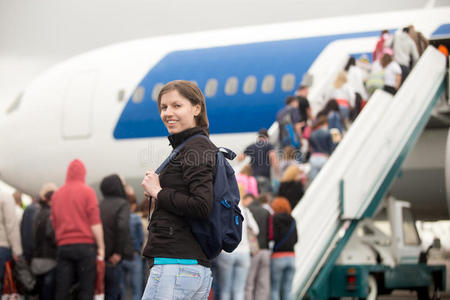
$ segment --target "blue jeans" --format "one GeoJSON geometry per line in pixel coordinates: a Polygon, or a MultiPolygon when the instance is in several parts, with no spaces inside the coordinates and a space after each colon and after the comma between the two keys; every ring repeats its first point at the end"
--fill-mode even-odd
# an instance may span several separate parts
{"type": "Polygon", "coordinates": [[[221,300],[220,297],[220,292],[219,273],[219,267],[217,262],[217,258],[216,258],[211,261],[211,268],[213,280],[212,283],[212,288],[213,292],[214,300],[221,300]]]}
{"type": "Polygon", "coordinates": [[[347,121],[349,118],[350,111],[349,107],[348,107],[344,105],[339,105],[339,109],[344,121],[347,121]]]}
{"type": "Polygon", "coordinates": [[[122,260],[122,267],[123,271],[122,275],[123,275],[122,285],[121,300],[127,300],[126,294],[127,286],[127,281],[131,287],[132,295],[132,300],[140,300],[142,296],[143,288],[143,261],[141,255],[135,251],[133,260],[122,260]]]}
{"type": "Polygon", "coordinates": [[[289,256],[288,257],[272,258],[271,263],[271,300],[289,300],[294,298],[291,295],[291,291],[292,283],[295,272],[295,257],[289,256]]]}
{"type": "Polygon", "coordinates": [[[190,299],[201,300],[205,300],[208,298],[212,281],[211,269],[200,265],[189,265],[167,264],[165,265],[155,265],[151,268],[149,277],[143,295],[142,300],[165,300],[169,299],[178,300],[190,299]]]}
{"type": "Polygon", "coordinates": [[[52,300],[54,299],[55,290],[56,286],[55,284],[56,276],[56,267],[44,274],[36,276],[38,288],[39,299],[52,300]]]}
{"type": "Polygon", "coordinates": [[[309,182],[312,182],[314,178],[318,175],[319,172],[325,164],[327,162],[328,158],[327,156],[317,155],[312,154],[309,161],[310,163],[311,168],[308,176],[309,178],[309,182]]]}
{"type": "Polygon", "coordinates": [[[3,289],[4,277],[5,269],[5,265],[7,261],[12,259],[12,253],[10,248],[2,247],[0,247],[0,296],[2,293],[3,289]]]}
{"type": "Polygon", "coordinates": [[[122,269],[121,262],[115,265],[114,265],[106,261],[105,268],[105,300],[119,300],[122,289],[121,287],[123,275],[122,277],[122,269]]]}
{"type": "Polygon", "coordinates": [[[225,253],[223,252],[218,256],[217,261],[219,268],[219,278],[221,294],[220,300],[227,300],[231,299],[235,300],[244,300],[244,292],[246,280],[250,265],[250,253],[240,252],[225,253]]]}

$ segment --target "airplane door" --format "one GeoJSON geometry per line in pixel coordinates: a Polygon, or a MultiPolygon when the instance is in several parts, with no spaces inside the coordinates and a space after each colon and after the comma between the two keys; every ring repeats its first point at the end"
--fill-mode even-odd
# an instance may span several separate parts
{"type": "Polygon", "coordinates": [[[75,74],[70,78],[64,95],[62,126],[62,135],[64,139],[82,139],[89,138],[92,133],[93,113],[93,103],[95,90],[97,82],[98,72],[91,70],[85,70],[75,74]]]}

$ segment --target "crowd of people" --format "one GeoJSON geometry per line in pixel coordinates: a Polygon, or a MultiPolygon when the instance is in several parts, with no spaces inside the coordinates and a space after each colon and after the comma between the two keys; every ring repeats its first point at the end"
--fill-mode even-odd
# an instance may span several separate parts
{"type": "MultiPolygon", "coordinates": [[[[315,178],[349,127],[364,107],[370,97],[378,88],[394,96],[428,45],[426,38],[411,25],[398,30],[392,34],[387,30],[382,31],[373,51],[371,61],[365,54],[358,58],[350,57],[345,66],[337,75],[332,85],[322,92],[326,104],[320,111],[313,115],[307,98],[311,79],[303,80],[295,94],[286,98],[285,105],[276,115],[276,119],[279,129],[279,137],[276,146],[264,145],[264,140],[260,139],[261,148],[278,150],[278,155],[273,153],[270,160],[277,180],[282,177],[284,170],[283,160],[297,161],[302,171],[307,170],[308,184],[315,178]],[[280,169],[278,165],[277,158],[281,158],[280,169]]],[[[263,161],[251,162],[255,168],[255,177],[258,181],[261,175],[259,169],[263,161]]],[[[448,52],[442,44],[438,49],[448,56],[448,52]]],[[[243,154],[247,154],[252,151],[251,146],[243,154]]],[[[278,184],[276,179],[274,187],[278,184]]]]}
{"type": "Polygon", "coordinates": [[[292,209],[291,204],[286,197],[282,196],[273,197],[271,193],[263,193],[258,196],[253,195],[244,184],[239,184],[241,198],[240,207],[244,217],[242,236],[242,240],[238,247],[232,253],[222,252],[217,258],[212,261],[213,283],[213,299],[219,299],[223,300],[230,299],[275,299],[291,299],[291,287],[295,269],[295,258],[294,247],[298,239],[296,223],[291,215],[292,209]]]}
{"type": "Polygon", "coordinates": [[[36,199],[22,211],[20,192],[14,192],[15,203],[10,200],[9,195],[1,195],[2,212],[0,216],[5,218],[0,232],[5,235],[0,237],[2,254],[0,264],[2,268],[0,275],[0,288],[3,282],[5,262],[12,259],[16,261],[25,260],[36,279],[36,285],[27,297],[33,299],[93,299],[97,269],[97,259],[105,260],[105,299],[127,299],[127,290],[130,291],[132,299],[141,299],[143,290],[144,278],[143,260],[141,254],[144,241],[144,225],[146,215],[136,211],[137,202],[134,191],[121,177],[115,174],[107,176],[101,181],[100,189],[103,197],[99,203],[94,189],[85,184],[86,169],[82,161],[75,158],[68,167],[65,184],[59,188],[53,183],[45,183],[36,199]]]}
{"type": "Polygon", "coordinates": [[[236,174],[240,198],[239,206],[243,216],[241,242],[231,254],[223,251],[212,261],[204,253],[190,230],[188,218],[206,218],[211,211],[212,206],[215,157],[204,154],[217,148],[207,139],[199,138],[209,136],[209,128],[204,97],[196,85],[186,81],[174,81],[164,86],[158,97],[158,107],[163,122],[170,134],[169,140],[173,148],[183,147],[160,173],[149,169],[142,183],[146,198],[139,207],[133,190],[117,173],[104,177],[99,187],[103,197],[98,201],[95,191],[85,183],[86,169],[82,161],[75,159],[68,166],[65,184],[59,188],[53,183],[45,183],[36,199],[23,210],[20,192],[12,196],[0,193],[0,292],[3,281],[6,261],[25,260],[38,281],[29,299],[93,299],[97,259],[105,259],[105,299],[126,299],[130,292],[132,299],[162,299],[173,298],[205,299],[209,296],[221,300],[234,299],[291,299],[291,289],[295,266],[295,245],[298,240],[296,221],[290,214],[301,199],[308,186],[319,173],[351,124],[377,88],[394,95],[427,46],[427,40],[410,25],[392,35],[388,30],[383,31],[372,55],[373,63],[369,64],[367,58],[350,58],[326,94],[328,100],[321,111],[313,115],[308,99],[311,78],[306,75],[295,94],[286,98],[285,105],[275,116],[280,129],[276,145],[270,144],[268,130],[260,129],[256,142],[248,146],[238,157],[239,162],[249,156],[251,161],[236,174]],[[195,153],[195,163],[188,157],[195,153]],[[148,229],[148,238],[144,233],[148,229]]]}
{"type": "Polygon", "coordinates": [[[241,162],[246,157],[250,157],[250,164],[243,167],[236,179],[243,189],[242,207],[248,216],[247,232],[243,233],[243,238],[248,238],[245,242],[246,259],[226,260],[226,275],[223,275],[225,264],[220,262],[229,254],[220,255],[216,269],[218,286],[214,288],[215,295],[219,295],[221,299],[291,299],[290,290],[295,269],[294,260],[294,246],[298,238],[291,212],[299,202],[309,185],[319,173],[346,132],[377,88],[394,95],[395,94],[428,45],[427,39],[411,25],[396,32],[392,37],[388,30],[383,30],[372,54],[372,64],[367,56],[363,56],[357,60],[353,57],[349,58],[343,70],[338,73],[332,85],[323,95],[327,100],[324,106],[317,114],[313,115],[308,99],[309,87],[311,83],[311,75],[306,75],[294,95],[288,96],[285,101],[285,106],[276,113],[279,132],[276,144],[270,144],[268,131],[264,128],[259,131],[256,142],[250,145],[237,157],[241,162]],[[232,285],[226,278],[231,271],[239,275],[232,285]],[[253,250],[251,243],[253,234],[257,234],[258,246],[257,251],[253,250]],[[253,218],[258,226],[259,234],[255,232],[253,218]],[[242,279],[243,274],[247,274],[245,285],[242,279]],[[259,270],[259,275],[255,277],[255,270],[259,270]]]}

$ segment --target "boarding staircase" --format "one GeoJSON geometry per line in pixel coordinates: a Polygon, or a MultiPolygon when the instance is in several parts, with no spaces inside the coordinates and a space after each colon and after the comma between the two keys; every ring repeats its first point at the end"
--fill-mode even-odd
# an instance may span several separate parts
{"type": "Polygon", "coordinates": [[[296,220],[299,239],[295,249],[296,255],[296,271],[293,283],[293,292],[297,298],[323,299],[326,294],[326,282],[337,258],[352,234],[360,219],[372,216],[400,169],[402,163],[422,131],[444,88],[445,57],[433,47],[429,47],[425,52],[398,92],[395,97],[380,90],[375,93],[349,130],[324,167],[309,187],[292,214],[296,220]]]}

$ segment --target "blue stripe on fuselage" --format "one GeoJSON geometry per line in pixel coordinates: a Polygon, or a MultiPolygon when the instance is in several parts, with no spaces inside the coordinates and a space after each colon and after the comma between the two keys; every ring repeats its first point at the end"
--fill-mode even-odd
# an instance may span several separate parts
{"type": "Polygon", "coordinates": [[[121,139],[154,137],[165,136],[167,132],[160,119],[156,103],[151,97],[153,87],[158,83],[166,83],[173,80],[182,79],[195,81],[203,92],[207,80],[213,78],[218,81],[217,93],[212,97],[206,99],[211,134],[224,133],[253,132],[263,127],[268,128],[274,121],[276,112],[283,106],[286,96],[293,94],[293,90],[284,92],[281,88],[281,79],[283,75],[290,73],[295,75],[296,83],[300,82],[303,75],[326,46],[335,40],[378,36],[380,31],[365,32],[255,43],[199,49],[175,51],[168,54],[151,69],[139,84],[145,91],[144,99],[138,103],[133,102],[131,95],[119,119],[114,132],[114,138],[121,139]],[[248,95],[243,92],[243,83],[246,77],[251,75],[257,77],[257,88],[255,93],[248,95]],[[264,94],[261,89],[263,77],[267,75],[272,75],[276,77],[275,89],[272,93],[264,94]],[[238,78],[238,92],[231,96],[225,94],[224,90],[226,81],[231,75],[238,78]]]}
{"type": "Polygon", "coordinates": [[[449,35],[450,33],[450,24],[444,24],[440,26],[433,32],[432,37],[436,37],[440,35],[449,35]]]}

